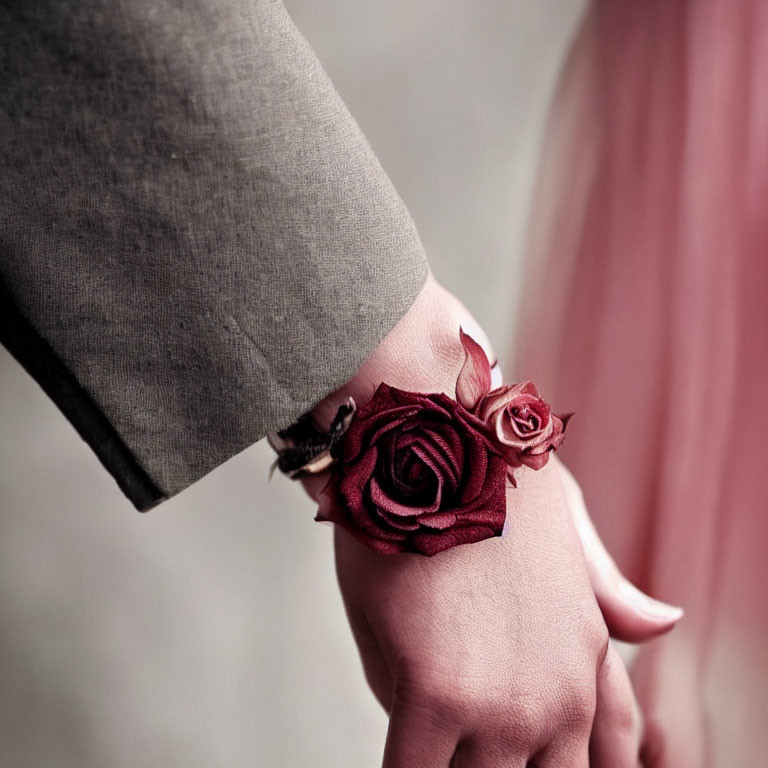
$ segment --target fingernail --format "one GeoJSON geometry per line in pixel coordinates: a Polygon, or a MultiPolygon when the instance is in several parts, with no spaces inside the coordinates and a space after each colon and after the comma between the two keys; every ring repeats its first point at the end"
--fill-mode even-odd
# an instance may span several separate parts
{"type": "Polygon", "coordinates": [[[684,612],[683,608],[671,605],[655,599],[646,594],[630,582],[626,580],[622,580],[619,587],[621,594],[636,610],[650,618],[676,622],[683,616],[684,612]]]}

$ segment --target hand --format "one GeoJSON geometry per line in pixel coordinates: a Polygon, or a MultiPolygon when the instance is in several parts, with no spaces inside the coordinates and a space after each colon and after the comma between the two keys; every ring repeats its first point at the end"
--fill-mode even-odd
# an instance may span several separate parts
{"type": "MultiPolygon", "coordinates": [[[[385,559],[336,531],[338,577],[369,682],[391,717],[385,766],[447,766],[456,752],[454,765],[489,766],[523,765],[536,755],[537,765],[587,765],[591,737],[593,766],[636,766],[639,734],[637,709],[623,664],[607,642],[608,632],[595,600],[590,574],[625,637],[668,629],[675,618],[637,618],[635,608],[618,598],[617,583],[592,537],[576,485],[558,461],[541,470],[519,472],[519,489],[508,489],[509,537],[453,549],[430,559],[408,554],[385,559]],[[578,520],[585,552],[597,561],[587,569],[573,520],[578,520]]],[[[489,346],[464,306],[430,279],[414,306],[345,388],[315,409],[316,419],[325,427],[348,395],[364,403],[382,379],[399,388],[451,394],[464,355],[456,335],[460,324],[489,350],[489,346]]],[[[307,490],[314,495],[325,480],[319,477],[306,480],[307,490]]]]}
{"type": "Polygon", "coordinates": [[[588,766],[591,736],[594,766],[636,766],[638,749],[635,705],[622,664],[608,644],[608,633],[591,588],[557,468],[550,465],[539,472],[521,471],[518,488],[508,490],[508,514],[513,517],[509,536],[449,550],[430,559],[408,554],[384,559],[338,530],[336,534],[338,580],[370,685],[391,716],[384,766],[389,768],[418,766],[448,768],[456,751],[454,766],[473,768],[523,766],[535,758],[537,766],[588,766]]]}

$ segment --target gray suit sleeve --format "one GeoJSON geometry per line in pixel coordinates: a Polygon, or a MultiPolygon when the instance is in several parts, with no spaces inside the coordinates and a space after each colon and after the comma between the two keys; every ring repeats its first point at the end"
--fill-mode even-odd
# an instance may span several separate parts
{"type": "Polygon", "coordinates": [[[426,260],[412,221],[357,126],[280,1],[263,0],[11,0],[0,7],[0,338],[67,415],[137,507],[144,510],[181,490],[273,429],[282,428],[348,379],[412,303],[426,278],[426,260]]]}

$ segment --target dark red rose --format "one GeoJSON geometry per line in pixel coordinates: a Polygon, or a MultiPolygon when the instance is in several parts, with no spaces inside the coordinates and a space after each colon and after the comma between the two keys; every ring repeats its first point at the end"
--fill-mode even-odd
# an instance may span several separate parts
{"type": "Polygon", "coordinates": [[[464,410],[460,404],[445,395],[407,392],[381,383],[370,401],[358,410],[341,442],[339,459],[333,468],[329,482],[320,494],[317,519],[336,522],[358,539],[382,554],[410,552],[432,555],[455,545],[475,542],[502,534],[506,512],[506,462],[487,437],[461,415],[464,410]]]}
{"type": "Polygon", "coordinates": [[[504,456],[511,469],[524,464],[534,469],[540,469],[547,463],[549,452],[558,448],[564,440],[564,431],[572,414],[560,416],[553,414],[549,405],[541,398],[535,385],[530,381],[497,388],[490,391],[490,366],[483,350],[473,339],[461,330],[460,337],[465,350],[465,361],[457,380],[456,391],[457,400],[477,419],[485,426],[486,433],[493,441],[496,447],[504,456]]]}

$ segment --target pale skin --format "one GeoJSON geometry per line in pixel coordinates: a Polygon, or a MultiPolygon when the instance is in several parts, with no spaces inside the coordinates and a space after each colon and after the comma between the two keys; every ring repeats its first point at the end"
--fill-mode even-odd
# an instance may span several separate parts
{"type": "MultiPolygon", "coordinates": [[[[642,736],[641,717],[624,664],[609,641],[609,634],[638,642],[671,629],[682,612],[643,595],[625,581],[602,546],[589,518],[577,483],[554,455],[543,470],[520,469],[517,488],[507,487],[508,535],[450,549],[431,558],[410,554],[382,557],[338,529],[335,534],[337,576],[370,689],[391,716],[383,768],[511,768],[520,766],[619,768],[638,767],[642,736]]],[[[314,412],[319,425],[328,426],[339,405],[350,395],[363,404],[381,380],[405,390],[454,394],[455,380],[464,358],[457,331],[461,324],[494,360],[490,344],[466,308],[430,276],[415,303],[348,384],[318,405],[314,412]]],[[[303,482],[313,498],[327,478],[318,475],[303,482]]]]}

